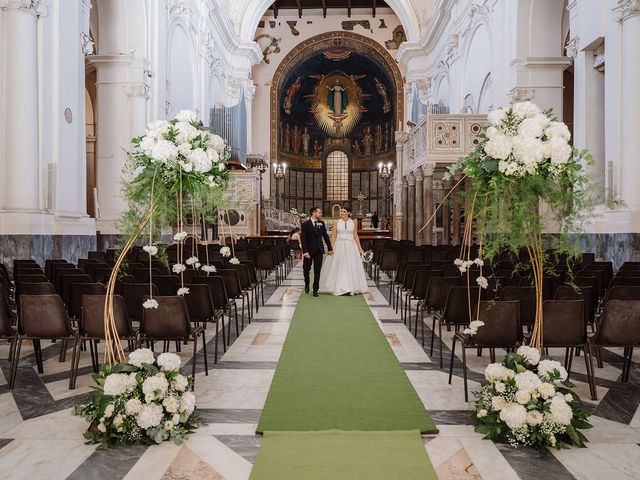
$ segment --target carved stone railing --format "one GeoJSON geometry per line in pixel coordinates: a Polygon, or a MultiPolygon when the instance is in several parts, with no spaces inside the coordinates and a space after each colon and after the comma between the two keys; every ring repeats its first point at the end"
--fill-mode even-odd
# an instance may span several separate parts
{"type": "Polygon", "coordinates": [[[300,225],[300,219],[298,216],[286,211],[281,210],[271,207],[265,207],[262,209],[266,223],[267,230],[290,230],[300,225]]]}

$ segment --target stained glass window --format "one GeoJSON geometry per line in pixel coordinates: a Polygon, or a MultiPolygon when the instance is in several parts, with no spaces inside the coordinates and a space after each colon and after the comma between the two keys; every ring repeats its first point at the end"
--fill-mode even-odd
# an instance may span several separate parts
{"type": "Polygon", "coordinates": [[[349,191],[349,161],[347,155],[341,151],[334,151],[327,156],[326,175],[326,183],[327,188],[326,195],[326,199],[330,201],[343,201],[348,199],[349,191]]]}

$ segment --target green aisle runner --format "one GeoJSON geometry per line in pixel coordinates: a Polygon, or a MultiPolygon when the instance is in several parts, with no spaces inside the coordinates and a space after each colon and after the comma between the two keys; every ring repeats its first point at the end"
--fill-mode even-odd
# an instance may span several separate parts
{"type": "Polygon", "coordinates": [[[427,479],[436,478],[418,432],[433,433],[437,430],[374,318],[363,296],[343,297],[302,295],[295,311],[289,331],[257,430],[265,434],[251,477],[255,480],[276,478],[315,479],[331,478],[368,479],[386,478],[427,479]]]}

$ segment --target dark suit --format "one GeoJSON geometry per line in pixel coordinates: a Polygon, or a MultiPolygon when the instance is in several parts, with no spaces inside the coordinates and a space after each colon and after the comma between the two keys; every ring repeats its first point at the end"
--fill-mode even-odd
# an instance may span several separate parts
{"type": "Polygon", "coordinates": [[[373,214],[373,215],[371,218],[372,227],[375,229],[378,229],[379,223],[379,218],[377,214],[373,214]]]}
{"type": "Polygon", "coordinates": [[[309,254],[310,258],[304,257],[303,266],[305,285],[308,289],[310,282],[310,272],[312,264],[314,268],[314,276],[313,291],[318,292],[323,258],[325,252],[323,240],[326,243],[329,251],[332,251],[331,243],[324,223],[320,220],[316,220],[316,226],[313,225],[313,220],[310,219],[302,224],[301,229],[301,241],[303,254],[309,254]]]}

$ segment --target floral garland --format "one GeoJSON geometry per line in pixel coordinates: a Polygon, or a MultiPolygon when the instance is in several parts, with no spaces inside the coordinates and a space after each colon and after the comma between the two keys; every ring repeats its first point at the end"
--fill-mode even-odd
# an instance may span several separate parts
{"type": "Polygon", "coordinates": [[[475,430],[495,442],[507,443],[513,446],[524,445],[530,446],[540,451],[544,451],[549,447],[560,449],[571,445],[583,447],[588,440],[579,430],[593,427],[587,421],[590,414],[581,408],[580,400],[571,390],[572,384],[567,380],[568,374],[559,362],[549,359],[541,358],[540,352],[534,348],[523,346],[514,353],[509,353],[502,363],[492,363],[485,368],[485,379],[471,404],[474,410],[473,417],[476,422],[475,430]]]}
{"type": "Polygon", "coordinates": [[[83,436],[91,443],[98,443],[105,447],[111,445],[147,445],[158,444],[169,439],[180,445],[188,434],[196,430],[203,423],[195,410],[195,397],[192,392],[193,386],[191,378],[183,376],[180,372],[181,360],[178,355],[171,353],[163,353],[156,357],[150,349],[139,349],[129,354],[127,363],[119,363],[112,366],[103,364],[100,372],[91,375],[98,387],[82,405],[74,407],[73,414],[84,417],[90,424],[90,428],[83,436]]]}

